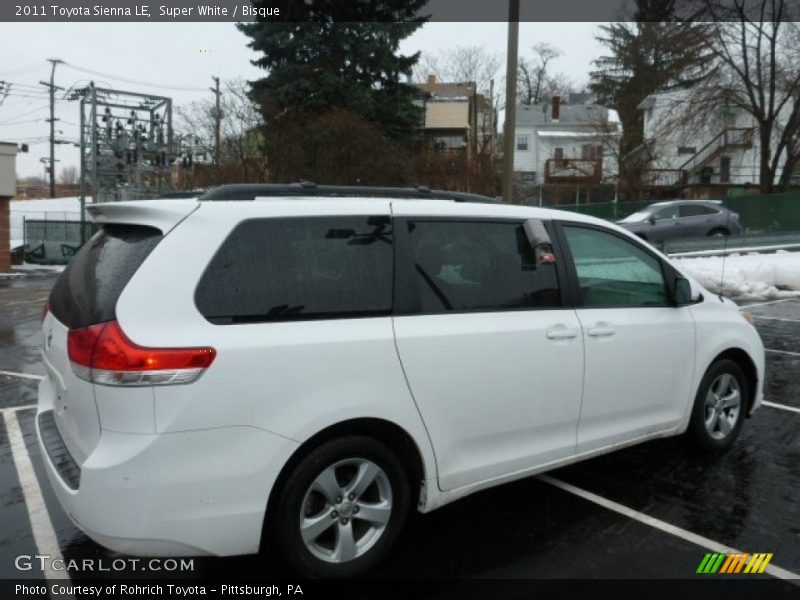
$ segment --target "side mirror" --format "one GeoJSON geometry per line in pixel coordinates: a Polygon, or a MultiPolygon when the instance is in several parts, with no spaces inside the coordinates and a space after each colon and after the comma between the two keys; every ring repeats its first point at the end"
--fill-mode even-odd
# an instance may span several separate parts
{"type": "Polygon", "coordinates": [[[656,221],[655,217],[653,216],[649,216],[651,217],[648,217],[647,221],[650,225],[654,225],[656,221]]]}
{"type": "Polygon", "coordinates": [[[699,288],[686,278],[678,276],[675,279],[673,283],[673,292],[672,296],[676,306],[683,306],[691,304],[699,300],[700,298],[700,292],[699,288]]]}

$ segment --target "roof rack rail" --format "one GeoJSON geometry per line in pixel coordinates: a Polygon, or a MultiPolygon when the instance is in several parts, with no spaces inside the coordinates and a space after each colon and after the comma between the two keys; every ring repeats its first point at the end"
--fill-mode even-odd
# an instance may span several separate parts
{"type": "Polygon", "coordinates": [[[287,184],[227,184],[212,188],[198,197],[202,201],[233,201],[254,200],[265,197],[300,196],[343,198],[366,198],[370,197],[404,199],[431,199],[450,200],[455,202],[498,203],[497,199],[477,194],[439,190],[432,190],[426,186],[406,187],[353,186],[319,185],[313,182],[305,180],[287,184]]]}

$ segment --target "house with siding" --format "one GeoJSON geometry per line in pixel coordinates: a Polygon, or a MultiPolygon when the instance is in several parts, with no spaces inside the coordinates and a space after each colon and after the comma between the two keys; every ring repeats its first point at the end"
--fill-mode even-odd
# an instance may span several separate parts
{"type": "Polygon", "coordinates": [[[589,94],[571,94],[564,98],[556,96],[547,101],[536,104],[518,104],[516,110],[514,169],[517,179],[528,184],[541,185],[590,186],[614,181],[618,173],[618,149],[622,128],[617,111],[598,105],[589,94]]]}
{"type": "Polygon", "coordinates": [[[425,83],[414,84],[419,92],[416,103],[423,108],[424,116],[422,127],[425,143],[432,152],[462,155],[469,157],[481,154],[490,156],[494,153],[495,127],[496,121],[491,100],[478,92],[475,82],[453,83],[438,82],[435,75],[430,75],[425,83]]]}
{"type": "MultiPolygon", "coordinates": [[[[690,195],[713,195],[715,187],[722,194],[726,188],[756,186],[760,185],[760,143],[757,123],[754,117],[742,107],[721,103],[715,107],[696,98],[690,90],[649,95],[638,107],[643,113],[643,144],[625,159],[644,163],[643,184],[652,187],[669,187],[685,191],[690,195]]],[[[779,158],[778,178],[781,174],[785,156],[779,158]]],[[[781,127],[779,122],[774,133],[777,142],[781,127]]]]}

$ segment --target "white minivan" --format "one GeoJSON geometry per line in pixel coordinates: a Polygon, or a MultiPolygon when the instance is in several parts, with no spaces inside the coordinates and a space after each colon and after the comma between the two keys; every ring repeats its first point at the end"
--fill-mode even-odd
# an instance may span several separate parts
{"type": "Polygon", "coordinates": [[[136,555],[238,555],[276,547],[302,574],[345,577],[362,572],[387,553],[412,507],[425,513],[473,492],[656,438],[684,434],[707,452],[727,449],[763,398],[764,350],[757,332],[732,302],[706,291],[653,248],[614,224],[574,213],[474,201],[473,197],[425,190],[349,190],[256,185],[255,192],[234,187],[209,198],[108,203],[86,207],[101,229],[75,256],[53,288],[43,323],[45,378],[40,385],[37,430],[51,483],[66,512],[88,536],[114,551],[136,555]]]}

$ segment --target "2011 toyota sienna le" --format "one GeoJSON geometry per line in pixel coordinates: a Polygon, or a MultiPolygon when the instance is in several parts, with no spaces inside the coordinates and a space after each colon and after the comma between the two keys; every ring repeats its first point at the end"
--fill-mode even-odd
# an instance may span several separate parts
{"type": "Polygon", "coordinates": [[[43,323],[45,378],[40,385],[37,430],[51,483],[68,514],[89,537],[118,552],[137,555],[238,555],[273,547],[301,572],[318,576],[356,575],[388,552],[412,507],[425,513],[473,492],[652,439],[684,433],[704,450],[726,450],[763,398],[764,350],[758,334],[733,303],[705,290],[653,248],[615,225],[579,214],[537,208],[437,199],[396,198],[388,196],[371,198],[271,197],[227,201],[169,200],[97,204],[87,209],[102,229],[77,253],[52,290],[43,323]]]}

